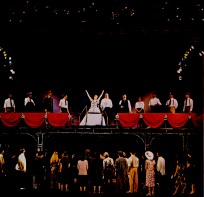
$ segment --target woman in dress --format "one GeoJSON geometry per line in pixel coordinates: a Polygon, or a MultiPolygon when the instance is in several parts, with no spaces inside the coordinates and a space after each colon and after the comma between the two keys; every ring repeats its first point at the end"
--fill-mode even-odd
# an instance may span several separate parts
{"type": "Polygon", "coordinates": [[[154,167],[156,163],[154,159],[152,158],[154,158],[154,154],[150,151],[146,151],[145,154],[146,158],[147,158],[145,162],[146,176],[146,185],[148,188],[148,194],[145,196],[154,196],[155,179],[155,167],[154,167]]]}
{"type": "Polygon", "coordinates": [[[57,190],[55,189],[60,189],[59,175],[60,165],[60,158],[58,156],[58,151],[54,151],[50,159],[50,177],[51,189],[57,190]]]}
{"type": "Polygon", "coordinates": [[[143,101],[141,96],[139,96],[137,102],[135,104],[135,109],[136,113],[144,113],[144,101],[143,101]]]}
{"type": "Polygon", "coordinates": [[[175,180],[174,187],[174,191],[173,196],[179,193],[179,195],[183,195],[185,191],[186,187],[186,183],[185,170],[185,163],[183,158],[179,158],[177,161],[177,163],[175,171],[173,177],[174,175],[175,180]]]}
{"type": "Polygon", "coordinates": [[[91,126],[101,125],[105,126],[105,120],[101,113],[101,111],[99,107],[100,100],[104,92],[104,89],[102,92],[100,95],[101,96],[95,95],[94,94],[94,98],[91,98],[91,97],[88,92],[89,91],[85,90],[89,99],[91,103],[91,105],[88,111],[80,123],[80,125],[91,126]]]}
{"type": "Polygon", "coordinates": [[[100,100],[104,92],[104,89],[102,92],[100,95],[101,96],[95,95],[94,94],[94,98],[91,98],[91,97],[88,92],[89,91],[85,90],[88,97],[91,103],[91,105],[88,111],[88,113],[101,113],[99,106],[100,100]]]}

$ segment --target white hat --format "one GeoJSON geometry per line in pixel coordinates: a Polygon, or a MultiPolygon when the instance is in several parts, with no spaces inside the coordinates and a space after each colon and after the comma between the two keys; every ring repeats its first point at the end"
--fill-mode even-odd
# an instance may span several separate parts
{"type": "Polygon", "coordinates": [[[150,160],[152,160],[154,158],[154,154],[150,151],[146,151],[145,154],[146,158],[150,160]]]}

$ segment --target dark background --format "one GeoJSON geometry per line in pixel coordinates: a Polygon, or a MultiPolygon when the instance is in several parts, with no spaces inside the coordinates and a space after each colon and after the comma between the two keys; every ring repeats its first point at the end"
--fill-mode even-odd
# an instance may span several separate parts
{"type": "MultiPolygon", "coordinates": [[[[8,92],[12,91],[16,104],[17,113],[23,110],[23,102],[27,92],[32,91],[38,110],[42,110],[41,106],[43,97],[50,88],[53,92],[54,98],[59,99],[64,91],[68,94],[69,105],[73,112],[80,112],[89,102],[84,90],[87,89],[92,97],[96,94],[100,94],[103,89],[109,94],[115,106],[121,98],[123,93],[127,94],[133,106],[138,96],[148,97],[150,92],[155,91],[163,104],[168,100],[168,93],[173,92],[179,103],[179,112],[181,111],[186,91],[190,92],[194,102],[194,112],[203,112],[203,58],[198,53],[204,50],[203,39],[203,12],[198,12],[198,4],[202,5],[201,1],[167,1],[169,6],[165,11],[166,15],[160,13],[163,5],[162,1],[138,0],[136,16],[131,21],[125,20],[119,20],[119,24],[113,23],[100,16],[100,21],[93,18],[86,23],[79,22],[87,16],[80,16],[75,13],[74,17],[69,18],[59,17],[53,14],[53,9],[44,10],[43,4],[50,3],[59,8],[62,1],[35,1],[39,6],[39,13],[29,9],[23,15],[25,1],[3,0],[0,4],[0,45],[12,58],[13,66],[16,72],[13,81],[8,80],[9,72],[8,62],[4,62],[3,51],[0,52],[0,111],[3,111],[3,102],[8,92]],[[182,73],[183,80],[179,82],[177,71],[179,62],[191,46],[195,47],[189,55],[182,73]],[[176,14],[177,6],[180,12],[181,22],[177,21],[176,14]]],[[[75,136],[53,135],[44,144],[49,156],[55,147],[61,151],[66,147],[71,153],[77,150],[91,149],[100,147],[102,153],[107,150],[114,154],[119,149],[123,149],[128,152],[130,144],[138,150],[140,155],[145,149],[137,137],[119,135],[115,136],[106,135],[79,135],[75,136]]],[[[160,146],[166,154],[169,176],[171,171],[169,167],[173,163],[175,155],[183,150],[182,136],[161,136],[154,140],[150,148],[155,152],[160,146]]],[[[27,136],[10,133],[14,135],[1,136],[1,144],[8,144],[11,149],[25,146],[28,154],[32,154],[36,147],[36,142],[27,136]]],[[[189,136],[188,147],[194,154],[198,165],[197,171],[198,175],[199,189],[202,182],[201,173],[203,165],[202,161],[202,136],[189,136]]]]}
{"type": "MultiPolygon", "coordinates": [[[[136,15],[134,19],[124,18],[120,17],[119,24],[109,21],[106,23],[105,17],[100,20],[91,17],[87,14],[76,16],[76,13],[68,19],[61,15],[57,16],[53,14],[53,9],[60,10],[63,2],[51,2],[47,1],[39,2],[31,1],[30,7],[26,8],[25,2],[21,1],[9,1],[10,3],[2,1],[2,22],[0,36],[0,45],[12,59],[12,66],[15,70],[14,81],[8,80],[9,72],[9,68],[3,66],[9,64],[3,62],[3,49],[0,54],[0,101],[3,107],[3,102],[6,97],[8,92],[12,90],[16,103],[16,107],[17,111],[23,111],[23,101],[26,93],[32,91],[34,99],[40,112],[43,97],[50,88],[57,99],[61,98],[63,92],[67,93],[70,106],[73,111],[80,112],[89,102],[84,90],[87,89],[92,97],[96,94],[100,94],[103,89],[108,93],[116,106],[124,93],[126,93],[133,106],[139,96],[147,97],[152,91],[156,91],[158,96],[163,104],[168,100],[168,93],[173,92],[175,97],[179,103],[179,107],[178,111],[182,111],[183,102],[185,94],[188,90],[194,100],[194,111],[202,113],[203,93],[203,56],[198,55],[203,49],[203,25],[199,22],[191,23],[190,16],[195,13],[187,12],[191,6],[193,11],[196,7],[188,2],[182,9],[182,22],[179,23],[174,21],[171,23],[164,22],[168,17],[173,18],[175,13],[172,11],[181,4],[169,4],[168,12],[168,16],[160,15],[161,13],[157,11],[163,6],[162,2],[154,3],[147,1],[137,7],[141,14],[136,15]],[[182,74],[183,80],[179,82],[177,70],[179,66],[178,64],[192,45],[194,48],[189,54],[187,59],[181,63],[183,68],[182,74]],[[43,4],[49,5],[51,9],[43,10],[43,4]],[[38,12],[33,14],[33,5],[37,6],[38,12]],[[89,18],[85,24],[79,21],[89,18]]],[[[79,8],[87,5],[75,4],[79,8]]],[[[122,10],[117,9],[118,13],[122,10]]]]}
{"type": "Polygon", "coordinates": [[[19,97],[22,102],[27,92],[32,91],[36,102],[40,101],[47,90],[52,89],[54,94],[59,97],[63,92],[67,92],[70,102],[70,106],[80,111],[83,106],[83,100],[87,98],[84,90],[87,89],[92,97],[96,94],[100,94],[103,89],[110,94],[113,101],[118,102],[124,92],[127,94],[129,99],[134,103],[139,95],[144,96],[148,94],[152,91],[156,91],[158,96],[164,104],[168,98],[168,93],[172,91],[178,100],[181,107],[186,91],[190,91],[193,99],[195,99],[195,109],[199,111],[198,103],[202,102],[203,62],[202,57],[199,56],[196,48],[190,53],[187,65],[183,70],[183,80],[179,82],[177,72],[178,64],[186,51],[190,48],[191,44],[190,38],[174,35],[137,35],[112,35],[80,34],[82,33],[63,35],[50,33],[42,34],[38,33],[36,34],[25,35],[11,34],[5,44],[8,53],[12,58],[16,73],[13,81],[5,79],[1,86],[1,94],[0,96],[3,100],[11,89],[17,102],[19,97]]]}

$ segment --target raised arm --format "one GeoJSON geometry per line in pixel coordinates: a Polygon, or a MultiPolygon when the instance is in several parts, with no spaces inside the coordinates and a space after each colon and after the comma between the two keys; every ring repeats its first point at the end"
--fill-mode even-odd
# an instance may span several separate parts
{"type": "Polygon", "coordinates": [[[94,100],[90,97],[90,96],[87,90],[85,90],[86,93],[90,101],[94,100]]]}
{"type": "Polygon", "coordinates": [[[104,89],[98,98],[98,100],[100,100],[104,92],[104,89]]]}

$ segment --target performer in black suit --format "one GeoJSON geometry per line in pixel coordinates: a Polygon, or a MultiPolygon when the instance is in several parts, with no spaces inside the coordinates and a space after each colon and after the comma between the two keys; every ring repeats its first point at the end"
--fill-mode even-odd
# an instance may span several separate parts
{"type": "Polygon", "coordinates": [[[49,90],[47,96],[44,97],[43,104],[45,112],[53,112],[53,103],[52,92],[53,91],[49,90]]]}

